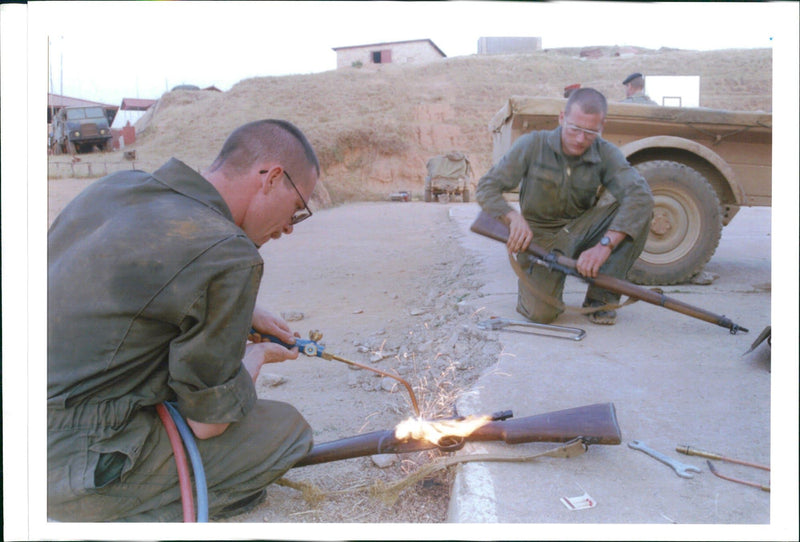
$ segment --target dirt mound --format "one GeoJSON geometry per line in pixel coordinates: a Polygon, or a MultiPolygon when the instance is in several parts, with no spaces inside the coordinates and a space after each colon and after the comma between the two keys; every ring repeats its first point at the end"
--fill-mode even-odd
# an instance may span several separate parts
{"type": "Polygon", "coordinates": [[[703,51],[665,50],[649,51],[636,48],[635,54],[581,58],[578,50],[547,50],[531,54],[456,57],[421,65],[386,65],[371,71],[350,68],[309,75],[252,78],[239,82],[229,92],[175,91],[164,94],[151,112],[137,123],[137,168],[153,170],[172,155],[199,169],[210,163],[229,132],[243,123],[262,118],[285,118],[297,124],[307,135],[320,156],[323,182],[315,195],[315,205],[324,206],[358,200],[386,200],[392,191],[406,190],[421,198],[427,159],[455,148],[468,154],[477,179],[491,166],[491,137],[486,124],[511,94],[561,96],[565,84],[578,83],[596,88],[614,101],[623,97],[622,79],[632,71],[662,75],[700,75],[700,105],[709,108],[771,111],[772,53],[770,49],[703,51]]]}

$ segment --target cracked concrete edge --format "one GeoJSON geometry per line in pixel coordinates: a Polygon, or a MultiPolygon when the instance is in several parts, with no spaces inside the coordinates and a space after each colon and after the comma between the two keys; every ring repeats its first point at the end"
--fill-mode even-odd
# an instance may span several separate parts
{"type": "MultiPolygon", "coordinates": [[[[447,523],[499,523],[497,511],[498,507],[493,477],[486,463],[476,462],[458,464],[450,495],[447,518],[447,523]]],[[[460,397],[457,402],[457,411],[464,414],[477,412],[481,410],[480,390],[482,386],[482,380],[492,371],[493,367],[488,367],[472,388],[460,397]]],[[[486,446],[480,443],[469,442],[457,454],[466,456],[486,454],[487,450],[486,446]]]]}
{"type": "MultiPolygon", "coordinates": [[[[451,490],[447,518],[448,523],[498,523],[497,502],[493,479],[487,465],[479,462],[463,463],[458,465],[451,490]]],[[[480,411],[482,402],[480,397],[481,381],[492,367],[488,367],[466,393],[458,398],[456,407],[458,412],[464,415],[480,411]]],[[[470,455],[482,453],[486,453],[486,448],[479,443],[467,443],[458,455],[470,455]]],[[[451,221],[458,225],[458,208],[450,208],[447,215],[451,221]]],[[[468,250],[461,238],[460,245],[468,250]]]]}
{"type": "Polygon", "coordinates": [[[460,465],[453,484],[448,512],[448,523],[497,523],[498,519],[496,514],[497,504],[492,478],[486,465],[481,463],[466,463],[460,465]]]}

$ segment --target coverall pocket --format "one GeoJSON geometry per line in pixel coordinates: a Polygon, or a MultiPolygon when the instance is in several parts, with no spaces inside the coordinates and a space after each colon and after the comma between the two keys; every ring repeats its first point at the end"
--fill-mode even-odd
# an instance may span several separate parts
{"type": "Polygon", "coordinates": [[[95,488],[101,488],[113,482],[120,480],[125,463],[127,459],[126,455],[120,452],[113,452],[109,453],[104,453],[100,454],[95,468],[94,477],[94,484],[95,488]]]}

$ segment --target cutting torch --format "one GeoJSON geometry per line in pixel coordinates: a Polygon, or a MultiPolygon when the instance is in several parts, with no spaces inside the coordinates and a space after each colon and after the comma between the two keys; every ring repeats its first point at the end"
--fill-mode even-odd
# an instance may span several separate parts
{"type": "Polygon", "coordinates": [[[400,377],[363,364],[361,364],[326,351],[326,347],[318,341],[323,337],[319,331],[311,330],[309,339],[295,338],[295,344],[289,344],[272,335],[262,334],[251,328],[250,334],[259,336],[262,340],[266,340],[280,345],[288,349],[297,347],[300,352],[309,357],[318,357],[327,360],[337,361],[374,372],[386,377],[392,378],[402,384],[408,392],[415,414],[419,417],[421,414],[416,397],[410,384],[405,380],[400,377]]]}

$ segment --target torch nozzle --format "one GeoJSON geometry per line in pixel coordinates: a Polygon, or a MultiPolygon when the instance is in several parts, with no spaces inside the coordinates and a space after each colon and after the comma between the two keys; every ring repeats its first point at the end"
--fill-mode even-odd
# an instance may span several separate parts
{"type": "Polygon", "coordinates": [[[698,456],[718,460],[722,459],[722,455],[709,452],[701,449],[695,448],[687,445],[677,446],[675,450],[686,455],[698,456]]]}
{"type": "Polygon", "coordinates": [[[682,445],[677,447],[676,446],[676,451],[688,455],[698,456],[707,458],[756,468],[767,471],[770,471],[770,467],[763,465],[732,458],[715,453],[696,448],[686,445],[682,445]]]}
{"type": "Polygon", "coordinates": [[[402,384],[407,390],[415,413],[417,417],[421,417],[421,414],[415,394],[410,384],[400,376],[385,372],[375,368],[326,352],[322,352],[320,356],[324,359],[337,361],[374,372],[386,377],[392,378],[402,384]]]}

